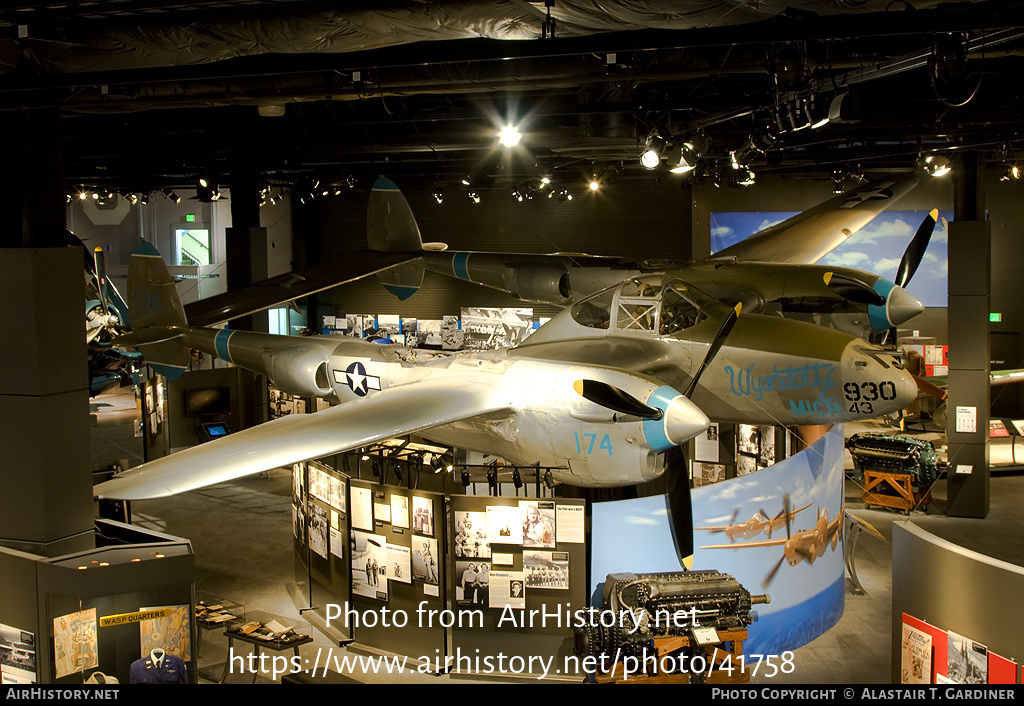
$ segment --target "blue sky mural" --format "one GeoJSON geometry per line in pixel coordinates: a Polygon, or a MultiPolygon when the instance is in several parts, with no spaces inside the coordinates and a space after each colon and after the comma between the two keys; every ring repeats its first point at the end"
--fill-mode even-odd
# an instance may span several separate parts
{"type": "MultiPolygon", "coordinates": [[[[831,253],[821,260],[819,264],[849,267],[868,271],[893,280],[904,251],[928,211],[888,211],[880,214],[831,253]]],[[[907,289],[928,307],[947,307],[948,238],[946,221],[953,218],[952,211],[941,211],[924,259],[907,289]]],[[[714,253],[752,234],[793,216],[796,212],[718,212],[711,215],[711,249],[714,253]]]]}
{"type": "MultiPolygon", "coordinates": [[[[841,618],[844,604],[844,570],[842,545],[833,550],[830,544],[813,564],[803,561],[791,566],[785,561],[773,575],[772,571],[784,554],[783,546],[754,547],[742,540],[722,549],[707,546],[730,542],[723,534],[705,530],[694,530],[694,569],[715,569],[734,576],[751,594],[769,593],[772,603],[754,607],[760,618],[749,627],[749,638],[743,646],[746,653],[776,654],[802,646],[821,635],[841,618]]],[[[843,513],[843,426],[835,425],[825,436],[809,448],[770,467],[748,475],[691,490],[694,527],[722,525],[744,521],[760,510],[772,516],[781,511],[787,494],[793,510],[803,508],[792,523],[792,532],[813,529],[819,512],[834,520],[843,513]]],[[[681,566],[672,541],[664,496],[592,504],[592,602],[601,606],[601,587],[608,573],[653,573],[679,571],[681,566]]],[[[785,537],[784,530],[772,538],[785,537]]]]}

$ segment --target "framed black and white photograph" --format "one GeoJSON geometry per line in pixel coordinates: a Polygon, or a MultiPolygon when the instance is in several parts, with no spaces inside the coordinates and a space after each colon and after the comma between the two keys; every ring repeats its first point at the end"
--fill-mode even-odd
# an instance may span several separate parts
{"type": "Polygon", "coordinates": [[[412,542],[412,576],[414,580],[433,585],[439,585],[439,559],[436,540],[428,537],[413,537],[412,542]]]}
{"type": "Polygon", "coordinates": [[[489,607],[490,575],[491,563],[483,561],[457,561],[455,567],[455,579],[456,603],[463,607],[489,607]]]}
{"type": "Polygon", "coordinates": [[[415,533],[428,536],[434,536],[434,526],[433,501],[429,498],[418,496],[412,496],[413,517],[412,521],[413,525],[412,529],[415,533]]]}
{"type": "Polygon", "coordinates": [[[455,527],[455,557],[460,558],[489,558],[491,554],[487,533],[487,516],[485,512],[456,511],[454,515],[455,527]]]}

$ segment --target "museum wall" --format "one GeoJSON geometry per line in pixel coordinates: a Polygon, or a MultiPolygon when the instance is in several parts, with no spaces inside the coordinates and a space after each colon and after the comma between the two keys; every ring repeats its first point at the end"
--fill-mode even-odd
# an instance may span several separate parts
{"type": "Polygon", "coordinates": [[[984,644],[990,652],[1017,660],[1024,650],[1024,626],[1020,613],[1008,598],[1018,596],[1024,591],[1024,569],[974,552],[937,537],[909,522],[893,524],[892,580],[892,683],[900,683],[902,617],[904,613],[943,630],[955,633],[984,644]]]}

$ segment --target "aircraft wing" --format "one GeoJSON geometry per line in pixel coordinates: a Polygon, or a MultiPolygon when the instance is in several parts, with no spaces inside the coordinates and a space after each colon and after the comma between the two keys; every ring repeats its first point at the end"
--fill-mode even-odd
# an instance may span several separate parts
{"type": "Polygon", "coordinates": [[[356,401],[349,402],[307,415],[289,415],[147,463],[124,472],[96,486],[93,493],[100,498],[138,500],[164,497],[231,480],[255,473],[364,446],[377,441],[488,413],[511,409],[506,402],[499,402],[491,387],[482,383],[453,387],[450,381],[428,381],[392,388],[356,401]]]}
{"type": "Polygon", "coordinates": [[[784,545],[788,540],[784,537],[775,539],[751,541],[739,541],[727,544],[703,545],[699,548],[704,549],[734,549],[775,546],[784,545]]]}
{"type": "Polygon", "coordinates": [[[734,258],[738,260],[800,264],[815,263],[907,193],[917,184],[917,176],[912,174],[884,177],[848,191],[780,223],[765,229],[715,254],[714,258],[734,258]]]}
{"type": "Polygon", "coordinates": [[[348,254],[344,261],[325,263],[273,277],[243,288],[200,300],[184,306],[189,324],[195,326],[213,326],[237,318],[281,305],[295,299],[310,295],[387,269],[419,257],[419,252],[379,252],[364,250],[348,254]]]}

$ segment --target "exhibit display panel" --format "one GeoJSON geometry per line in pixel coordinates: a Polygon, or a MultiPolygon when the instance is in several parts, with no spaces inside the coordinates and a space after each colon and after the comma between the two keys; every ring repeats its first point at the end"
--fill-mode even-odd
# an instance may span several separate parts
{"type": "Polygon", "coordinates": [[[541,663],[535,658],[554,658],[561,666],[573,652],[572,617],[587,606],[587,562],[585,538],[585,501],[565,498],[545,499],[467,496],[450,497],[453,530],[448,559],[452,568],[449,583],[452,608],[459,614],[452,631],[452,669],[461,673],[492,673],[503,658],[510,674],[518,676],[539,676],[529,671],[541,663]]]}
{"type": "Polygon", "coordinates": [[[441,552],[445,546],[444,495],[370,483],[353,479],[349,483],[349,536],[347,557],[351,578],[350,602],[339,606],[341,613],[333,622],[347,623],[357,646],[409,656],[426,662],[446,653],[446,626],[441,619],[449,600],[443,588],[444,564],[441,552]]]}
{"type": "Polygon", "coordinates": [[[892,683],[930,683],[1017,683],[1021,671],[1012,660],[1024,650],[1021,638],[1024,622],[1006,598],[1020,595],[1024,588],[1024,568],[980,554],[940,538],[908,521],[893,523],[892,658],[892,683]]]}
{"type": "Polygon", "coordinates": [[[133,664],[155,653],[168,656],[167,664],[182,663],[179,678],[195,683],[196,676],[192,669],[197,645],[194,614],[194,559],[189,541],[111,521],[98,520],[95,541],[112,543],[94,549],[48,559],[0,547],[0,572],[6,577],[5,599],[0,609],[0,635],[12,648],[0,650],[0,677],[4,683],[47,683],[66,684],[130,682],[133,664]]]}
{"type": "MultiPolygon", "coordinates": [[[[766,469],[691,490],[695,549],[691,569],[715,570],[734,577],[751,594],[768,593],[773,598],[769,604],[756,606],[757,620],[749,626],[749,638],[744,644],[744,653],[780,655],[810,642],[833,626],[842,615],[844,604],[844,566],[840,537],[843,514],[843,427],[838,424],[808,448],[766,469]],[[757,531],[730,541],[728,530],[753,517],[761,519],[757,531]],[[762,507],[767,515],[767,524],[759,513],[762,507]],[[787,514],[791,523],[788,534],[785,521],[787,514]]],[[[609,574],[676,572],[684,567],[674,548],[664,495],[628,500],[592,504],[591,604],[600,606],[604,580],[609,574]]]]}

